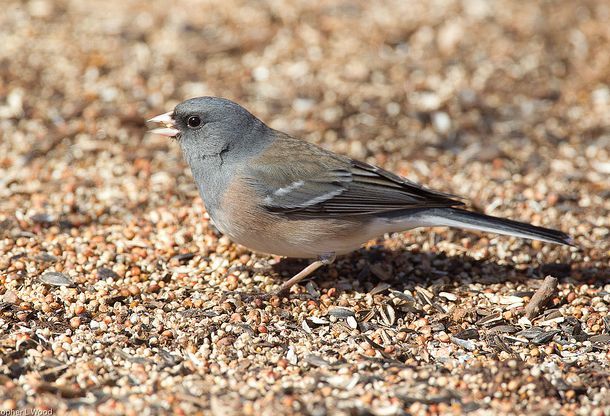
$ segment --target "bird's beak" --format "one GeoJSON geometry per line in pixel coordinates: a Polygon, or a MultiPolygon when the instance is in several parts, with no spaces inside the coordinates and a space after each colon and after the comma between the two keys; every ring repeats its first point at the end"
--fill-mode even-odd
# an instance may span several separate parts
{"type": "Polygon", "coordinates": [[[150,134],[151,133],[157,134],[169,137],[175,137],[179,135],[180,131],[176,127],[175,121],[172,117],[173,112],[171,111],[166,113],[159,115],[148,120],[147,122],[152,122],[162,124],[166,126],[164,127],[150,130],[150,134]]]}

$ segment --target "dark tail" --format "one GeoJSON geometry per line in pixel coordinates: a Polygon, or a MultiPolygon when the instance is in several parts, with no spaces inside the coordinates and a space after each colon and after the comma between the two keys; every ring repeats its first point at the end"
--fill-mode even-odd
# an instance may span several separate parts
{"type": "Polygon", "coordinates": [[[419,211],[413,215],[424,225],[431,226],[444,226],[475,230],[519,237],[566,245],[575,246],[574,240],[567,234],[560,231],[554,230],[516,221],[486,215],[478,213],[455,208],[432,208],[419,211]]]}

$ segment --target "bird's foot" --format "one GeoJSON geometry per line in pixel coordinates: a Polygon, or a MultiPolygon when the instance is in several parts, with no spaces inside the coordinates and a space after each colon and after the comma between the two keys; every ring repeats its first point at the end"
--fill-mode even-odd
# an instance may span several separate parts
{"type": "Polygon", "coordinates": [[[313,299],[315,297],[307,293],[299,294],[294,294],[290,292],[291,287],[298,283],[311,274],[320,267],[333,263],[335,259],[335,253],[329,253],[318,257],[320,258],[309,265],[283,284],[278,290],[270,293],[244,292],[235,291],[225,293],[225,300],[228,295],[238,295],[243,302],[255,302],[270,301],[275,298],[281,301],[282,298],[293,298],[307,300],[313,299]]]}
{"type": "Polygon", "coordinates": [[[261,292],[250,292],[238,291],[224,292],[223,301],[230,297],[239,297],[241,301],[246,303],[261,302],[270,302],[275,303],[274,300],[279,304],[282,299],[288,299],[290,298],[304,300],[308,300],[313,299],[313,296],[307,293],[290,293],[289,289],[281,289],[279,290],[265,293],[261,292]]]}

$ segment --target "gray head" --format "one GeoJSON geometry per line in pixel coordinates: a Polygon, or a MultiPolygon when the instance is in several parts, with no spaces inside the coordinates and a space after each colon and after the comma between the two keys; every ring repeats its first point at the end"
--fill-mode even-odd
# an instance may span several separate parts
{"type": "Polygon", "coordinates": [[[187,100],[177,105],[173,111],[156,117],[148,121],[164,123],[167,128],[155,129],[153,132],[178,139],[186,159],[192,168],[201,160],[227,157],[231,159],[256,154],[258,149],[265,146],[268,128],[258,119],[245,109],[236,103],[223,98],[213,97],[200,97],[187,100]]]}
{"type": "Polygon", "coordinates": [[[229,100],[216,97],[200,97],[187,100],[177,105],[173,111],[155,117],[149,121],[163,124],[167,127],[152,130],[151,132],[175,138],[178,140],[209,213],[213,216],[219,202],[220,190],[225,189],[238,168],[244,165],[244,161],[257,155],[272,142],[273,135],[272,130],[241,106],[229,100]]]}

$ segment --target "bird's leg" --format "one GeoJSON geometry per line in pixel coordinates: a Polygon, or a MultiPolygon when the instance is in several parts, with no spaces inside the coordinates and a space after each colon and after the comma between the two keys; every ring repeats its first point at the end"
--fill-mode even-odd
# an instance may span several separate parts
{"type": "Polygon", "coordinates": [[[336,258],[335,253],[326,253],[319,256],[317,260],[310,264],[290,279],[284,283],[276,293],[280,297],[288,295],[290,288],[314,272],[319,268],[326,265],[332,264],[336,258]]]}
{"type": "MultiPolygon", "coordinates": [[[[333,263],[336,257],[334,253],[329,253],[327,254],[320,255],[318,259],[306,267],[282,285],[279,290],[271,293],[246,293],[234,291],[228,292],[227,291],[226,296],[231,295],[239,295],[242,299],[244,301],[248,302],[257,299],[263,300],[268,300],[274,296],[284,297],[288,297],[290,288],[308,276],[321,267],[333,263]]],[[[308,299],[309,295],[304,294],[302,295],[293,295],[296,297],[304,297],[308,299]]]]}

